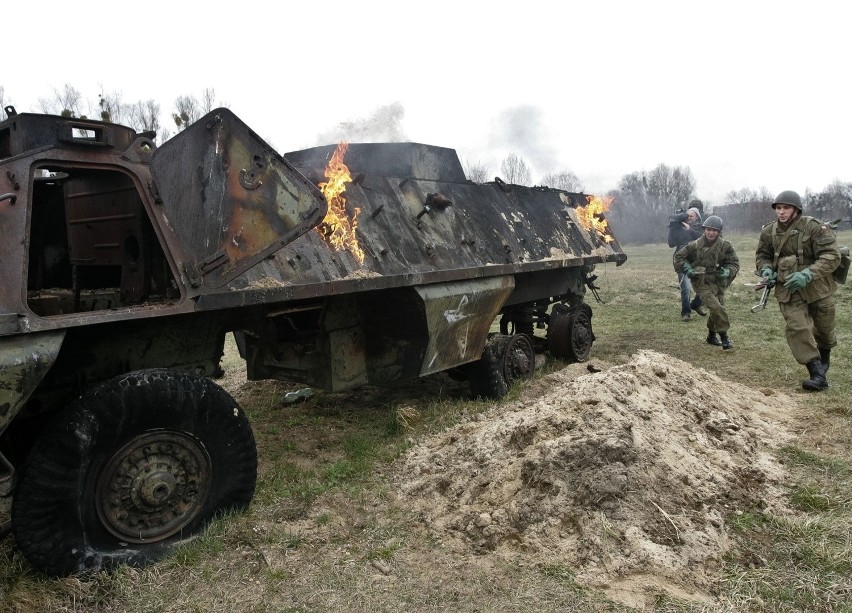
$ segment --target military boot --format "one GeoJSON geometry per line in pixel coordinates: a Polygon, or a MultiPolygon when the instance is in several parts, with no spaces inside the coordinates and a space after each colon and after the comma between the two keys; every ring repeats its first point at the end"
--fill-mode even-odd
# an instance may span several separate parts
{"type": "Polygon", "coordinates": [[[719,334],[721,341],[721,345],[724,350],[728,350],[733,348],[733,344],[727,333],[728,332],[720,332],[719,334]]]}
{"type": "Polygon", "coordinates": [[[802,385],[803,389],[811,391],[821,391],[829,387],[825,374],[825,368],[819,360],[813,360],[806,365],[809,373],[809,378],[803,381],[802,385]]]}
{"type": "Polygon", "coordinates": [[[830,365],[830,358],[831,350],[830,346],[825,348],[819,348],[820,358],[821,363],[824,367],[824,373],[827,373],[830,365]]]}
{"type": "Polygon", "coordinates": [[[723,345],[717,336],[716,332],[710,331],[709,330],[706,340],[707,343],[716,346],[723,345]]]}

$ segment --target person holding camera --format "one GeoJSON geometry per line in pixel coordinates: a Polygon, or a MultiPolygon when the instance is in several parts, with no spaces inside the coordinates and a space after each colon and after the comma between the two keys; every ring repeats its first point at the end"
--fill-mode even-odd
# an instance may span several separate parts
{"type": "MultiPolygon", "coordinates": [[[[674,254],[691,241],[702,236],[703,230],[701,226],[703,205],[700,200],[695,199],[689,203],[689,207],[686,211],[682,209],[673,215],[669,222],[669,231],[668,242],[670,247],[674,247],[673,258],[674,264],[674,254]]],[[[681,305],[681,319],[686,322],[691,320],[691,311],[701,316],[706,316],[707,312],[702,306],[702,298],[696,293],[693,298],[693,286],[688,276],[678,271],[678,284],[680,289],[681,305]]]]}

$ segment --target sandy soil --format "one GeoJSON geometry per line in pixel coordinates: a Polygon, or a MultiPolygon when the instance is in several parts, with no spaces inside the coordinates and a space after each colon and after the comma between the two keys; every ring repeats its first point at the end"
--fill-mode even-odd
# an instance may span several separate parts
{"type": "Polygon", "coordinates": [[[626,364],[591,373],[580,363],[536,381],[523,400],[499,405],[444,432],[420,441],[396,464],[392,476],[399,503],[415,514],[429,539],[459,557],[497,556],[526,565],[563,565],[573,570],[579,583],[597,587],[619,602],[642,609],[655,591],[710,604],[722,557],[729,546],[724,517],[745,510],[785,514],[783,496],[784,469],[771,452],[792,438],[790,429],[799,406],[793,398],[777,392],[755,390],[727,381],[687,363],[653,351],[641,351],[626,364]]]}

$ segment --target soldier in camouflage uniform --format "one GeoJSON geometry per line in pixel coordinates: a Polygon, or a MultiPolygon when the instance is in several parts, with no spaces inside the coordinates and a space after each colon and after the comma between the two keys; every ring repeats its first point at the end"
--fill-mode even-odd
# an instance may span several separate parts
{"type": "Polygon", "coordinates": [[[763,227],[756,252],[756,269],[766,281],[777,281],[775,292],[786,326],[786,340],[796,361],[806,366],[810,377],[801,383],[805,390],[819,391],[828,388],[826,375],[830,362],[831,348],[837,344],[835,329],[835,305],[833,297],[837,287],[832,274],[840,263],[840,254],[834,233],[831,228],[813,217],[803,216],[801,198],[796,192],[787,190],[779,193],[772,205],[778,220],[763,227]]]}
{"type": "Polygon", "coordinates": [[[724,304],[725,291],[739,271],[739,260],[732,245],[720,236],[722,229],[722,221],[717,215],[711,215],[703,223],[704,235],[677,251],[674,257],[675,269],[689,276],[696,292],[709,312],[707,324],[708,330],[707,343],[721,347],[726,350],[733,348],[733,344],[728,334],[730,323],[724,304]]]}

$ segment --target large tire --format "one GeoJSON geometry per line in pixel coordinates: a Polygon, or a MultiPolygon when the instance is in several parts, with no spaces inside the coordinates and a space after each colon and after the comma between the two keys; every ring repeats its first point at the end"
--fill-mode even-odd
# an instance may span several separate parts
{"type": "Polygon", "coordinates": [[[499,345],[489,340],[479,360],[469,365],[468,374],[468,379],[471,392],[474,398],[479,397],[494,399],[502,399],[508,392],[508,385],[504,376],[502,357],[499,353],[499,345]]]}
{"type": "Polygon", "coordinates": [[[507,335],[495,334],[490,337],[480,360],[470,365],[468,372],[469,383],[473,396],[497,399],[504,398],[515,381],[532,377],[535,365],[535,353],[530,338],[524,334],[507,335]]]}
{"type": "Polygon", "coordinates": [[[534,372],[535,364],[535,351],[531,339],[525,334],[516,334],[509,337],[502,352],[503,354],[503,374],[508,386],[511,387],[516,381],[531,378],[534,372]]]}
{"type": "Polygon", "coordinates": [[[200,530],[217,512],[245,509],[253,497],[257,470],[256,446],[250,425],[241,408],[226,391],[205,377],[158,369],[133,372],[105,382],[84,395],[56,418],[38,439],[22,469],[12,505],[12,528],[18,547],[33,566],[52,576],[92,572],[125,564],[144,566],[168,553],[174,544],[200,530]]]}
{"type": "Polygon", "coordinates": [[[551,313],[548,326],[548,350],[555,357],[575,362],[584,362],[589,358],[592,346],[595,339],[591,322],[592,313],[591,308],[584,302],[571,311],[555,305],[551,313]]]}

